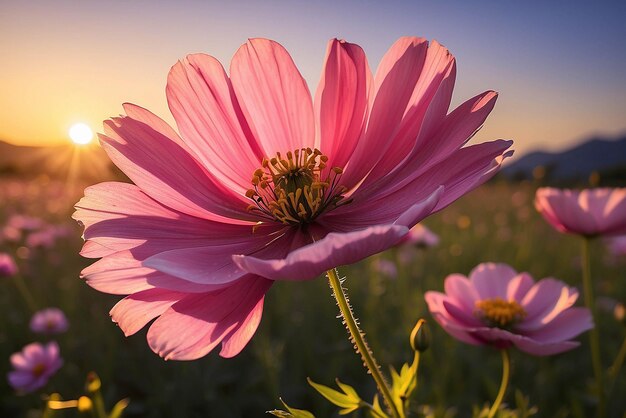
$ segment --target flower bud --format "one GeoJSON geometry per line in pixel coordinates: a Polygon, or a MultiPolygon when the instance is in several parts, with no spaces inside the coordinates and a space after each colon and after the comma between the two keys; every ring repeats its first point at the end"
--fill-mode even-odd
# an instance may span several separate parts
{"type": "Polygon", "coordinates": [[[425,319],[419,319],[416,324],[411,333],[410,338],[410,342],[412,349],[419,352],[423,352],[428,349],[430,342],[430,333],[425,319]]]}
{"type": "Polygon", "coordinates": [[[93,408],[93,403],[91,399],[85,396],[81,396],[78,400],[78,406],[77,404],[78,411],[83,412],[87,412],[92,410],[93,408]]]}
{"type": "Polygon", "coordinates": [[[94,393],[100,390],[101,384],[101,382],[98,376],[95,372],[90,372],[87,377],[86,384],[86,389],[88,393],[94,393]]]}

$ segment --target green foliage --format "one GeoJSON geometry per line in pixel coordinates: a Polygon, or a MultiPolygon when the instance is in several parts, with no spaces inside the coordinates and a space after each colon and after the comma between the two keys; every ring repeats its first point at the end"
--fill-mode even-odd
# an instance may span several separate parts
{"type": "Polygon", "coordinates": [[[343,393],[323,385],[315,383],[309,378],[307,378],[308,383],[323,396],[333,404],[342,408],[339,412],[340,415],[346,415],[358,409],[363,406],[363,402],[355,390],[351,386],[341,383],[337,378],[336,381],[337,384],[343,392],[343,393]]]}
{"type": "Polygon", "coordinates": [[[281,398],[280,400],[283,405],[288,411],[278,410],[267,411],[267,413],[271,414],[278,417],[285,418],[316,418],[311,412],[303,410],[292,408],[287,405],[281,398]]]}

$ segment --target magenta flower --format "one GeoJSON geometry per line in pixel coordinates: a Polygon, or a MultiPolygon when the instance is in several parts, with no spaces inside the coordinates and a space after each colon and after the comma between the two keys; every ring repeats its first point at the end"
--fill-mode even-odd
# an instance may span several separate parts
{"type": "Polygon", "coordinates": [[[512,142],[503,140],[463,147],[494,107],[497,93],[489,91],[472,98],[448,114],[456,68],[453,56],[442,45],[419,38],[400,38],[384,56],[376,75],[372,75],[361,47],[335,39],[329,42],[323,73],[314,100],[287,51],[278,42],[252,38],[235,53],[228,76],[216,58],[202,54],[189,55],[169,72],[166,93],[180,135],[154,114],[133,104],[123,105],[127,115],[106,121],[101,143],[112,160],[136,184],[104,183],[88,188],[73,217],[85,225],[83,256],[103,259],[82,271],[89,285],[103,292],[129,295],[114,307],[110,314],[128,336],[155,319],[147,334],[149,346],[166,359],[197,359],[222,343],[221,355],[228,358],[240,352],[254,334],[261,317],[265,293],[276,280],[309,280],[336,266],[350,264],[395,245],[419,221],[486,181],[497,171],[512,142]]]}
{"type": "Polygon", "coordinates": [[[398,272],[397,267],[395,263],[387,259],[377,258],[372,262],[372,266],[375,273],[380,274],[386,276],[391,279],[396,279],[398,276],[398,272]]]}
{"type": "Polygon", "coordinates": [[[11,277],[18,273],[18,269],[16,263],[10,255],[5,253],[0,253],[0,277],[11,277]]]}
{"type": "Polygon", "coordinates": [[[432,247],[438,245],[439,241],[439,237],[429,229],[425,226],[421,224],[418,224],[411,228],[409,232],[402,240],[399,244],[406,245],[412,245],[420,247],[427,248],[432,247]]]}
{"type": "Polygon", "coordinates": [[[52,307],[53,308],[48,308],[35,312],[31,319],[30,324],[31,331],[44,334],[56,334],[65,332],[69,327],[68,321],[62,310],[52,307]]]}
{"type": "Polygon", "coordinates": [[[45,345],[38,343],[31,343],[24,347],[21,352],[15,353],[11,355],[10,360],[14,370],[8,373],[8,381],[11,386],[18,391],[28,393],[36,390],[42,387],[47,383],[48,379],[58,371],[63,363],[59,353],[59,348],[56,342],[51,342],[45,345]]]}
{"type": "Polygon", "coordinates": [[[528,273],[518,273],[506,264],[482,263],[470,273],[469,278],[459,274],[449,275],[444,281],[445,293],[430,291],[424,295],[431,313],[439,324],[452,336],[465,343],[477,345],[491,345],[501,349],[514,345],[519,349],[528,353],[541,356],[559,353],[575,348],[580,344],[570,339],[594,327],[590,311],[585,308],[572,307],[578,297],[578,291],[553,278],[545,278],[536,283],[528,273]]]}
{"type": "Polygon", "coordinates": [[[626,188],[606,188],[575,190],[563,190],[551,188],[541,188],[536,191],[535,206],[547,222],[560,232],[577,234],[589,237],[596,236],[610,236],[626,234],[626,188]]]}

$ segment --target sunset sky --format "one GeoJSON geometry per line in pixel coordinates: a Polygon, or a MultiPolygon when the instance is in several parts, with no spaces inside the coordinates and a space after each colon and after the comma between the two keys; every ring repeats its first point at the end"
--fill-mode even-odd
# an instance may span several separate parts
{"type": "Polygon", "coordinates": [[[626,131],[626,2],[552,1],[548,2],[478,1],[307,1],[212,1],[82,0],[29,1],[3,0],[0,4],[0,140],[27,145],[51,144],[67,141],[67,130],[75,122],[84,122],[99,132],[102,120],[121,113],[123,101],[143,105],[173,124],[165,99],[165,81],[170,66],[190,52],[206,52],[217,57],[227,67],[233,53],[248,37],[267,37],[281,42],[290,52],[312,90],[316,89],[327,40],[336,37],[360,44],[374,69],[386,49],[401,35],[416,35],[440,41],[457,57],[458,74],[453,105],[489,88],[500,92],[499,103],[476,139],[513,138],[518,155],[538,148],[552,150],[564,149],[593,134],[615,136],[626,131]]]}

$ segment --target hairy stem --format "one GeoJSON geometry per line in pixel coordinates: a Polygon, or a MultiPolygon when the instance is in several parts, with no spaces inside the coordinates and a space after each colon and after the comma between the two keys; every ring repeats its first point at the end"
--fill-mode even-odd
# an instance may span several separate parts
{"type": "Polygon", "coordinates": [[[488,414],[488,418],[492,418],[494,417],[502,402],[506,391],[508,386],[510,375],[510,358],[509,353],[507,349],[501,349],[503,368],[502,374],[502,378],[500,388],[496,398],[488,414]]]}
{"type": "Polygon", "coordinates": [[[400,418],[401,416],[393,399],[388,385],[385,380],[373,355],[355,319],[346,293],[338,276],[336,269],[327,270],[327,276],[335,298],[339,307],[343,320],[354,344],[363,361],[373,378],[385,402],[389,408],[394,418],[400,418]]]}
{"type": "Polygon", "coordinates": [[[605,401],[603,385],[602,367],[600,346],[599,329],[599,318],[595,306],[591,276],[590,238],[584,236],[582,246],[582,265],[583,285],[585,304],[592,314],[594,322],[594,326],[589,333],[592,363],[596,386],[595,388],[598,400],[597,417],[604,417],[604,411],[605,401]]]}

